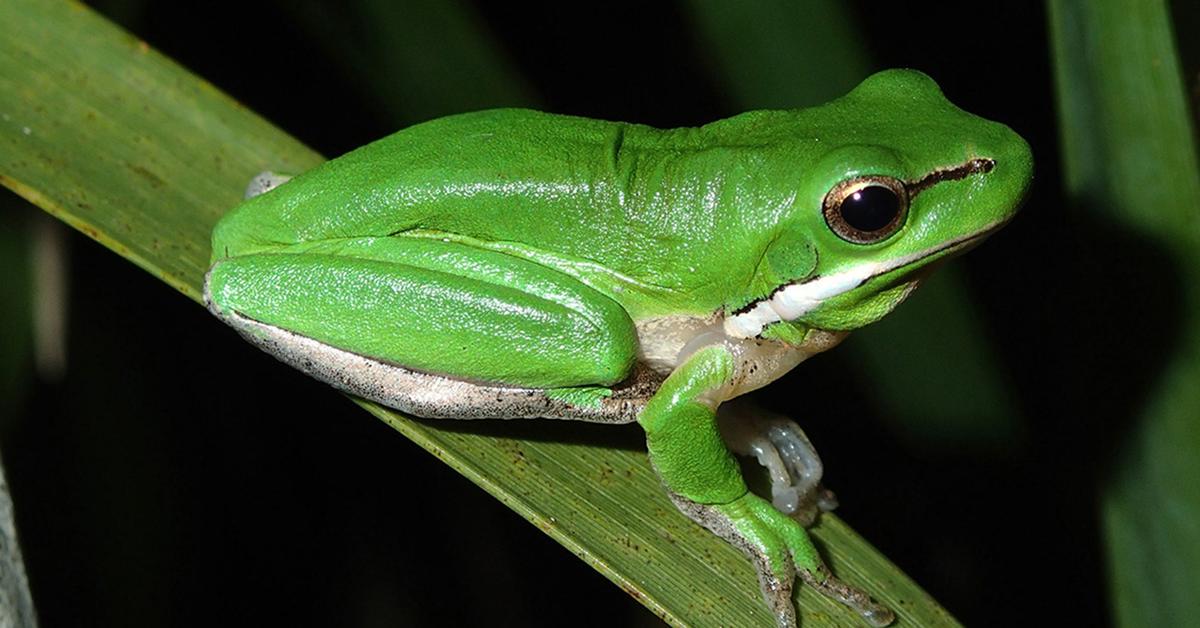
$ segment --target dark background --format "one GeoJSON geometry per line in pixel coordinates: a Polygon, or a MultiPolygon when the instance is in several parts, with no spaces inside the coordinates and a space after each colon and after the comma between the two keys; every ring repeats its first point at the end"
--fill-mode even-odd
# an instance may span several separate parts
{"type": "MultiPolygon", "coordinates": [[[[333,391],[283,367],[145,273],[78,234],[71,233],[69,367],[61,381],[33,380],[18,410],[6,421],[3,446],[35,601],[44,626],[263,624],[320,625],[653,625],[658,621],[620,590],[496,501],[333,391]]],[[[1087,363],[1122,358],[1166,340],[1144,329],[1114,347],[1088,340],[1131,333],[1112,321],[1081,329],[1063,318],[1088,292],[1044,272],[1049,268],[1107,263],[1078,254],[1069,244],[1095,229],[1068,222],[1060,189],[1053,91],[1043,6],[1032,2],[909,5],[853,2],[853,23],[870,55],[870,69],[914,67],[933,75],[956,105],[1007,123],[1032,142],[1038,177],[1024,213],[991,242],[957,263],[1010,393],[1011,424],[972,438],[971,416],[954,439],[922,438],[885,417],[874,397],[878,374],[863,372],[852,349],[821,356],[764,391],[765,404],[797,416],[826,459],[826,480],[841,496],[840,514],[968,626],[1017,626],[1033,613],[1049,624],[1095,625],[1109,623],[1095,498],[1109,444],[1119,436],[1118,412],[1087,398],[1090,386],[1117,386],[1116,403],[1139,397],[1137,386],[1087,363]]],[[[141,38],[326,155],[337,155],[422,118],[511,102],[415,102],[400,112],[361,78],[388,68],[339,62],[329,49],[360,44],[333,3],[216,2],[125,2],[97,6],[141,38]]],[[[565,9],[477,1],[466,5],[521,79],[520,94],[550,111],[671,126],[698,124],[737,112],[683,3],[617,1],[565,9]]],[[[1145,289],[1147,303],[1170,303],[1168,282],[1145,289]]],[[[1122,240],[1131,252],[1154,255],[1139,243],[1122,240]]]]}

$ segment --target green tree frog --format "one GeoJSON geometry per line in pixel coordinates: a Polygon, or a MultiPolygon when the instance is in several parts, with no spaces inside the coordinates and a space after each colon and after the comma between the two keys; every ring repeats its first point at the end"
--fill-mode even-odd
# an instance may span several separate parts
{"type": "Polygon", "coordinates": [[[205,279],[205,302],[216,316],[275,357],[339,389],[424,418],[553,418],[642,425],[651,463],[679,511],[747,553],[757,568],[762,592],[780,627],[796,624],[792,592],[795,576],[856,610],[875,626],[890,623],[892,612],[831,574],[795,514],[820,501],[820,462],[795,423],[781,418],[750,419],[738,429],[717,421],[721,403],[772,382],[807,358],[839,343],[848,332],[887,315],[913,290],[934,264],[977,244],[1013,217],[1032,179],[1029,145],[1006,126],[968,114],[949,103],[933,80],[913,70],[876,73],[844,97],[811,109],[748,112],[696,128],[664,129],[514,109],[461,114],[418,124],[292,178],[265,176],[252,184],[248,200],[227,214],[214,229],[212,264],[205,279]],[[749,492],[731,450],[756,455],[771,472],[775,504],[749,492]]]}

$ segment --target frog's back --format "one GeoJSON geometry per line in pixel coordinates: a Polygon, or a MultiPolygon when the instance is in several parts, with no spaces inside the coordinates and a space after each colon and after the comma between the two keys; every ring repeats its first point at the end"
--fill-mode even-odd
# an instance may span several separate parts
{"type": "Polygon", "coordinates": [[[272,192],[252,199],[233,211],[214,232],[214,247],[222,256],[244,254],[264,247],[337,238],[391,235],[419,229],[452,233],[490,241],[513,241],[587,259],[613,259],[646,249],[646,260],[629,259],[630,267],[643,268],[662,259],[662,251],[651,253],[646,247],[630,246],[630,239],[643,238],[648,244],[697,242],[697,234],[717,232],[716,223],[733,215],[700,212],[686,220],[678,218],[679,207],[703,207],[715,197],[712,184],[745,167],[742,151],[720,149],[703,127],[663,130],[641,125],[596,120],[517,109],[501,109],[457,115],[418,124],[319,166],[272,192]]]}
{"type": "Polygon", "coordinates": [[[653,128],[517,109],[501,109],[450,116],[419,124],[367,145],[302,174],[274,192],[251,199],[231,212],[213,236],[227,256],[251,252],[260,247],[347,237],[384,236],[415,229],[439,230],[489,239],[546,232],[561,224],[579,225],[579,203],[574,202],[583,188],[613,177],[618,156],[628,138],[648,144],[661,132],[653,128]],[[245,240],[247,233],[262,234],[259,242],[245,240]]]}
{"type": "Polygon", "coordinates": [[[659,129],[643,125],[603,121],[516,109],[503,109],[456,115],[413,126],[324,164],[234,209],[213,231],[214,258],[242,255],[294,244],[353,238],[419,235],[481,243],[557,269],[607,294],[638,317],[670,310],[708,312],[729,300],[728,292],[748,285],[774,229],[795,197],[791,188],[771,187],[783,162],[767,154],[776,147],[747,141],[743,134],[767,127],[769,112],[753,113],[695,128],[659,129]]]}

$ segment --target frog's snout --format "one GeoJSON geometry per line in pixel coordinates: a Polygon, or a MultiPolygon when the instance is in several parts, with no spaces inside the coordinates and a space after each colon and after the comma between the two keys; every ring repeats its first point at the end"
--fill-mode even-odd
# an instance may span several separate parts
{"type": "Polygon", "coordinates": [[[1022,205],[1031,187],[1034,163],[1031,147],[1022,137],[1010,129],[1004,127],[1007,132],[1005,140],[998,150],[993,151],[994,170],[990,175],[994,181],[994,185],[1006,196],[1004,203],[1007,207],[1006,221],[1012,217],[1022,205]]]}

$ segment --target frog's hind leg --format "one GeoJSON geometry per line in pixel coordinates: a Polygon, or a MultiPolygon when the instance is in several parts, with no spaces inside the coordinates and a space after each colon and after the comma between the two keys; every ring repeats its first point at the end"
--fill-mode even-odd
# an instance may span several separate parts
{"type": "MultiPolygon", "coordinates": [[[[396,368],[436,379],[428,384],[447,390],[459,384],[473,385],[476,392],[506,390],[529,396],[538,391],[537,403],[554,404],[540,391],[576,387],[607,387],[624,380],[632,371],[637,348],[636,331],[626,312],[616,302],[564,273],[514,256],[433,238],[397,237],[359,238],[289,246],[274,252],[248,255],[217,261],[206,278],[206,299],[213,311],[253,340],[272,333],[274,346],[258,342],[277,356],[307,342],[326,351],[320,357],[361,361],[354,370],[327,373],[320,378],[352,392],[396,406],[371,395],[370,369],[396,368]]],[[[527,406],[499,416],[543,416],[527,406]]],[[[449,416],[456,413],[426,407],[423,416],[449,416]]],[[[571,396],[557,402],[570,405],[571,396]]]]}

